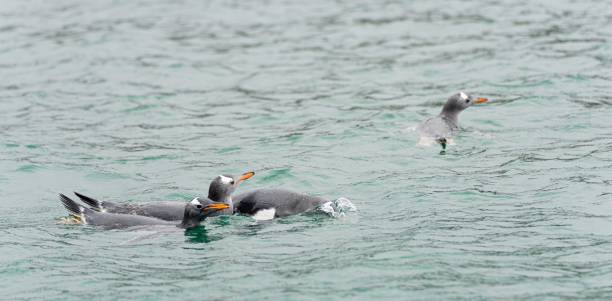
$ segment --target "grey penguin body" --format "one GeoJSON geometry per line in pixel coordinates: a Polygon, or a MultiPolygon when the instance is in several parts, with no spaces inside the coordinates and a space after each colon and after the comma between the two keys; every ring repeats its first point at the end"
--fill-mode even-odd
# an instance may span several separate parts
{"type": "Polygon", "coordinates": [[[234,197],[234,212],[239,214],[256,215],[260,210],[274,209],[274,217],[282,217],[311,211],[329,200],[318,197],[311,196],[282,189],[258,189],[256,190],[240,194],[234,197]]]}
{"type": "Polygon", "coordinates": [[[421,123],[419,127],[420,132],[422,136],[430,137],[437,140],[440,139],[450,139],[459,128],[455,121],[449,119],[444,116],[440,115],[428,119],[421,123]]]}
{"type": "Polygon", "coordinates": [[[108,229],[114,229],[127,228],[139,226],[146,226],[161,225],[174,226],[187,229],[192,228],[200,224],[204,219],[212,214],[216,211],[225,209],[229,206],[224,203],[214,202],[208,199],[201,200],[197,198],[188,203],[183,203],[182,218],[181,222],[173,221],[167,221],[152,217],[129,214],[117,213],[109,213],[101,212],[82,206],[66,196],[60,193],[60,199],[64,206],[70,213],[74,217],[82,224],[97,226],[108,229]]]}
{"type": "Polygon", "coordinates": [[[104,213],[91,210],[83,213],[85,216],[86,223],[91,225],[98,226],[109,229],[126,228],[137,226],[158,225],[177,225],[176,222],[162,220],[152,217],[118,213],[104,213]]]}
{"type": "Polygon", "coordinates": [[[75,192],[76,195],[85,203],[91,206],[101,212],[110,213],[130,215],[136,215],[149,217],[153,217],[167,221],[174,221],[179,220],[182,218],[184,210],[184,202],[172,201],[156,202],[137,204],[124,204],[106,201],[100,201],[75,192]]]}
{"type": "MultiPolygon", "coordinates": [[[[185,203],[178,201],[171,201],[140,203],[121,203],[99,200],[75,192],[76,195],[93,209],[101,212],[137,215],[157,218],[168,221],[177,221],[183,218],[185,203]]],[[[216,212],[210,216],[233,214],[233,206],[231,194],[235,191],[239,183],[253,176],[255,172],[247,172],[240,176],[221,175],[215,178],[210,184],[208,198],[216,202],[222,202],[228,204],[229,208],[222,210],[216,212]]]]}

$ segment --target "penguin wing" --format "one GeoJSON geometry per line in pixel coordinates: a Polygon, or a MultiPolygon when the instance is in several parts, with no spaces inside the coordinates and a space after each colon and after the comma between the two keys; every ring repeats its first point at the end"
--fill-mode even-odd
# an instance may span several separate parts
{"type": "Polygon", "coordinates": [[[125,212],[121,212],[121,204],[116,203],[107,201],[100,201],[91,197],[76,192],[73,193],[83,202],[88,205],[92,209],[102,212],[121,213],[125,212]]]}

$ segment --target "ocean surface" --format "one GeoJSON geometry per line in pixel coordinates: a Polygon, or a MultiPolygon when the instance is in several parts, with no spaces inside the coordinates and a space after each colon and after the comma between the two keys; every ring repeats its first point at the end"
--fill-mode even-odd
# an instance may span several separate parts
{"type": "Polygon", "coordinates": [[[0,6],[0,295],[5,300],[608,300],[612,297],[612,5],[609,1],[295,1],[64,1],[3,0],[0,6]],[[67,215],[56,194],[76,191],[102,199],[125,202],[183,200],[207,194],[209,182],[219,174],[237,174],[254,169],[257,175],[239,186],[238,193],[264,187],[280,187],[328,198],[349,198],[358,210],[336,218],[313,213],[260,223],[246,216],[217,217],[190,231],[167,228],[111,230],[57,223],[67,215]],[[462,132],[444,154],[439,147],[419,146],[415,125],[438,112],[446,99],[460,90],[491,100],[461,113],[462,132]]]}

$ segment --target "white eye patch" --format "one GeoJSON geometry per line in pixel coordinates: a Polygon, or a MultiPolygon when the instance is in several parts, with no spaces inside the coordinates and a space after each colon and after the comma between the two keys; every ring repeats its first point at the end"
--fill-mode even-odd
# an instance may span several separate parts
{"type": "Polygon", "coordinates": [[[459,94],[462,99],[464,100],[468,99],[468,97],[466,93],[462,92],[459,93],[459,94]]]}
{"type": "Polygon", "coordinates": [[[201,205],[200,201],[199,203],[199,198],[197,197],[193,199],[190,203],[193,205],[201,205]]]}
{"type": "Polygon", "coordinates": [[[219,175],[220,178],[222,183],[226,184],[230,184],[233,180],[232,178],[221,175],[219,175]]]}

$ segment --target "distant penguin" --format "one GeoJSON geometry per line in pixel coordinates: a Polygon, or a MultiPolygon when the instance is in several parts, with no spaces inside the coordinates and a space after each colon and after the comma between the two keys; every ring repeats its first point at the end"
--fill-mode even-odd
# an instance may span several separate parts
{"type": "Polygon", "coordinates": [[[421,138],[421,143],[428,140],[432,140],[438,143],[445,149],[455,132],[459,130],[458,119],[459,113],[474,104],[479,104],[489,101],[485,98],[475,98],[463,92],[460,92],[449,97],[442,110],[439,115],[428,119],[421,123],[418,128],[421,138]]]}

